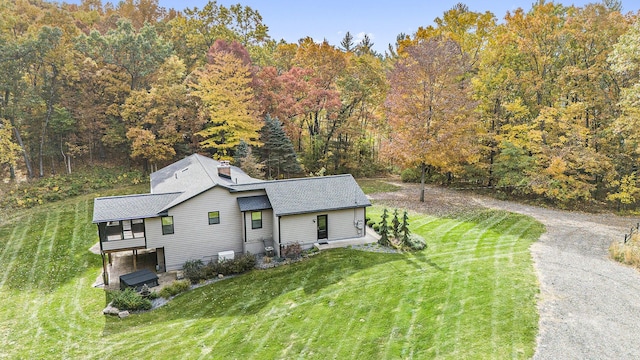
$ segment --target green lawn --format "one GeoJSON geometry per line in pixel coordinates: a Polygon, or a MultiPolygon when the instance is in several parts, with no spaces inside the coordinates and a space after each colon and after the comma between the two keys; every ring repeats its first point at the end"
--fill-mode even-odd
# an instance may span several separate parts
{"type": "MultiPolygon", "coordinates": [[[[104,291],[90,287],[100,273],[100,256],[89,254],[88,249],[96,240],[96,228],[91,222],[92,197],[86,196],[25,211],[0,227],[0,352],[0,358],[233,358],[246,359],[295,358],[451,358],[527,358],[533,355],[538,317],[535,305],[538,288],[528,247],[543,231],[543,226],[528,217],[493,211],[479,212],[455,219],[412,214],[411,228],[426,238],[429,246],[424,252],[409,254],[381,254],[342,249],[324,252],[304,262],[269,270],[255,271],[183,294],[162,308],[121,320],[100,314],[105,302],[104,291]]],[[[376,207],[367,210],[370,217],[377,218],[383,209],[376,207]]]]}
{"type": "Polygon", "coordinates": [[[390,192],[395,191],[400,189],[400,187],[381,180],[375,179],[357,179],[357,182],[362,189],[365,194],[369,194],[383,192],[390,192]]]}

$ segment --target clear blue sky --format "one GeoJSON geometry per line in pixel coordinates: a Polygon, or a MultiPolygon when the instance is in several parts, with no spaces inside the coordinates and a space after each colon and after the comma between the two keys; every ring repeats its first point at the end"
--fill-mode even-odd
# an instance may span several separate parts
{"type": "MultiPolygon", "coordinates": [[[[389,43],[395,43],[396,36],[401,33],[412,34],[421,26],[432,25],[434,19],[453,7],[459,2],[466,4],[472,11],[480,12],[491,11],[500,21],[508,11],[512,11],[520,7],[527,11],[536,0],[507,0],[501,1],[469,0],[465,1],[453,0],[427,1],[405,0],[388,1],[384,0],[326,0],[322,1],[290,0],[218,0],[219,5],[229,6],[238,3],[249,6],[261,14],[264,22],[269,28],[269,35],[276,40],[283,39],[288,42],[294,42],[306,36],[310,36],[318,42],[324,39],[337,46],[348,30],[356,37],[368,34],[374,43],[374,49],[383,53],[389,43]]],[[[195,7],[202,8],[209,0],[159,0],[160,6],[181,10],[187,7],[191,8],[195,7]]],[[[640,0],[622,0],[623,13],[640,11],[640,0]]],[[[559,0],[554,2],[569,5],[583,6],[588,3],[599,2],[599,0],[559,0]]],[[[66,0],[66,2],[79,3],[81,0],[66,0]]],[[[109,0],[114,4],[119,0],[109,0]]]]}

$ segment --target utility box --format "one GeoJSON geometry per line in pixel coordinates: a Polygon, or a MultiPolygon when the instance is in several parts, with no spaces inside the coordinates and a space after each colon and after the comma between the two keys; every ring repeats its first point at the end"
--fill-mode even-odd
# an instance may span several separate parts
{"type": "Polygon", "coordinates": [[[273,257],[274,255],[274,248],[272,246],[269,246],[265,247],[265,255],[269,257],[273,257]]]}
{"type": "Polygon", "coordinates": [[[225,260],[234,260],[234,255],[235,255],[234,251],[224,251],[218,253],[218,262],[221,262],[225,260]]]}

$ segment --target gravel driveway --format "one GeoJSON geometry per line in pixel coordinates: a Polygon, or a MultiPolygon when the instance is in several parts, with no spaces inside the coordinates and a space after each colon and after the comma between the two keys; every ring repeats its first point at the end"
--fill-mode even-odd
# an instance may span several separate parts
{"type": "Polygon", "coordinates": [[[457,211],[461,208],[484,207],[506,210],[531,216],[545,225],[547,231],[531,248],[541,290],[539,305],[540,320],[535,359],[640,359],[640,272],[612,261],[608,257],[608,247],[612,241],[622,239],[625,232],[639,219],[621,217],[609,214],[589,214],[548,209],[492,199],[431,186],[427,188],[424,205],[418,202],[418,186],[402,184],[403,190],[392,193],[374,194],[373,199],[398,207],[408,207],[421,211],[440,214],[457,211]]]}

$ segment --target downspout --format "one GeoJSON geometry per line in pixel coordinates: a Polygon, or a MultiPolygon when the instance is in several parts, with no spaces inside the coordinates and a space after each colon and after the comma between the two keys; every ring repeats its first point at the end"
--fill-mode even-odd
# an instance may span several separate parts
{"type": "Polygon", "coordinates": [[[364,216],[363,234],[363,237],[366,237],[367,233],[366,230],[368,225],[367,222],[366,209],[366,205],[364,208],[363,206],[364,216]]]}
{"type": "MultiPolygon", "coordinates": [[[[149,248],[148,247],[146,233],[146,219],[142,219],[143,221],[143,230],[145,245],[145,249],[149,248]]],[[[133,227],[133,224],[132,225],[133,227]]]]}
{"type": "Polygon", "coordinates": [[[246,254],[247,233],[246,220],[246,212],[242,212],[243,221],[244,237],[244,244],[243,248],[244,248],[246,254]]]}
{"type": "Polygon", "coordinates": [[[280,258],[281,252],[281,246],[282,248],[281,241],[281,218],[282,217],[278,216],[278,255],[280,258]]]}

